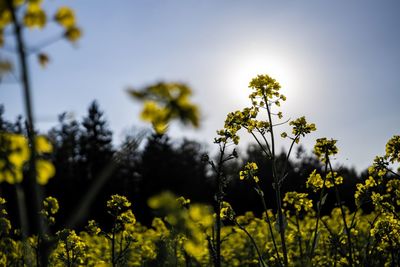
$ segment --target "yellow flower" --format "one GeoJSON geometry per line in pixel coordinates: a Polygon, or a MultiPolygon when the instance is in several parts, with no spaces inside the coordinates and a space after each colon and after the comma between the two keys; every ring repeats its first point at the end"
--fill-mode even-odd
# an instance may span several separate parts
{"type": "Polygon", "coordinates": [[[386,147],[386,156],[388,157],[389,161],[393,163],[397,161],[398,162],[400,162],[400,135],[396,135],[398,136],[394,136],[387,142],[386,147]]]}
{"type": "Polygon", "coordinates": [[[312,210],[313,206],[312,200],[311,200],[307,198],[308,194],[306,193],[291,192],[287,192],[283,200],[283,206],[288,208],[292,207],[293,208],[298,212],[302,210],[307,212],[308,211],[312,210]]]}
{"type": "Polygon", "coordinates": [[[258,176],[254,175],[257,173],[258,169],[258,167],[256,163],[252,162],[248,162],[244,167],[244,169],[239,172],[239,176],[240,180],[248,179],[252,179],[251,178],[257,183],[259,182],[259,180],[258,176]]]}
{"type": "Polygon", "coordinates": [[[55,170],[54,165],[50,162],[46,160],[45,160],[40,159],[36,160],[37,182],[41,185],[43,185],[47,184],[48,180],[55,175],[55,170]]]}
{"type": "Polygon", "coordinates": [[[75,25],[75,15],[73,10],[68,7],[60,7],[53,18],[61,25],[66,28],[69,28],[75,25]]]}
{"type": "Polygon", "coordinates": [[[39,153],[51,153],[53,150],[52,144],[50,143],[46,137],[40,135],[38,136],[37,136],[35,140],[36,150],[39,153]]]}
{"type": "MultiPolygon", "coordinates": [[[[0,182],[5,181],[11,184],[22,182],[23,176],[23,168],[30,158],[30,152],[27,139],[23,135],[8,133],[2,133],[0,136],[0,149],[2,153],[8,157],[0,159],[0,182]]],[[[37,182],[42,185],[46,184],[50,178],[54,176],[55,172],[55,169],[51,162],[43,159],[38,158],[36,161],[37,182]]],[[[52,144],[43,136],[37,136],[35,140],[36,147],[36,151],[39,157],[44,153],[48,153],[52,151],[52,144]]]]}
{"type": "Polygon", "coordinates": [[[306,118],[303,116],[299,118],[290,122],[289,121],[289,125],[293,126],[292,132],[294,136],[306,136],[304,135],[313,132],[311,131],[316,131],[316,127],[314,123],[307,123],[306,118]]]}
{"type": "Polygon", "coordinates": [[[323,162],[325,162],[327,156],[334,155],[338,153],[338,149],[336,145],[337,140],[332,140],[334,139],[329,140],[326,138],[320,138],[316,140],[316,143],[314,147],[314,154],[323,162]]]}
{"type": "Polygon", "coordinates": [[[26,11],[23,20],[25,25],[29,28],[33,28],[35,27],[42,28],[46,25],[47,19],[46,14],[41,7],[40,4],[34,3],[28,3],[26,11]]]}
{"type": "Polygon", "coordinates": [[[65,32],[64,35],[68,40],[72,42],[76,42],[77,40],[81,38],[82,34],[82,33],[80,28],[75,26],[70,26],[72,27],[68,27],[65,32]]]}
{"type": "Polygon", "coordinates": [[[172,120],[178,120],[184,124],[190,124],[195,127],[199,127],[199,112],[197,106],[190,102],[190,97],[192,93],[190,88],[184,84],[178,83],[159,83],[146,87],[141,90],[129,90],[130,95],[136,99],[144,102],[144,107],[141,114],[143,120],[151,122],[155,131],[160,134],[163,134],[167,129],[168,123],[172,120]]]}

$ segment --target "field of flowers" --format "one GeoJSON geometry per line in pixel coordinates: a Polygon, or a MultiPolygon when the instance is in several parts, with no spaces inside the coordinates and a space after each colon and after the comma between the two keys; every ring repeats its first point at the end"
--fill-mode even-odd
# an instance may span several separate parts
{"type": "MultiPolygon", "coordinates": [[[[0,197],[0,266],[40,266],[44,264],[51,266],[398,266],[400,262],[400,185],[399,174],[391,169],[392,164],[400,163],[400,136],[395,136],[388,141],[385,155],[376,158],[369,169],[369,177],[363,183],[359,183],[355,194],[356,210],[352,212],[342,204],[339,193],[343,178],[333,169],[330,158],[339,152],[334,139],[318,138],[313,151],[326,168],[320,173],[315,170],[310,173],[305,187],[320,197],[314,203],[305,192],[288,192],[281,197],[281,187],[286,175],[285,166],[273,165],[274,185],[278,210],[266,210],[260,218],[250,212],[237,216],[232,206],[224,200],[228,180],[222,171],[225,163],[236,158],[236,150],[231,147],[239,142],[238,132],[242,129],[253,136],[263,150],[267,159],[275,158],[274,129],[274,119],[281,120],[281,112],[273,113],[272,109],[278,107],[285,97],[279,93],[280,84],[268,75],[259,75],[250,82],[251,107],[228,114],[224,129],[219,131],[215,143],[220,147],[220,154],[215,162],[205,155],[203,160],[207,161],[215,173],[215,182],[218,186],[213,207],[195,203],[167,192],[148,199],[148,205],[157,214],[150,227],[146,227],[135,220],[135,206],[124,196],[112,195],[104,207],[112,222],[110,227],[103,227],[94,220],[89,220],[84,231],[77,232],[72,229],[53,229],[59,208],[57,199],[50,196],[44,199],[40,213],[43,222],[50,230],[44,235],[25,236],[22,229],[15,229],[8,218],[6,207],[8,201],[0,197]],[[336,195],[337,206],[327,216],[320,213],[328,194],[336,195]],[[373,205],[373,210],[367,213],[363,212],[363,205],[373,205]]],[[[169,122],[176,119],[196,125],[198,119],[196,107],[190,103],[190,89],[179,84],[157,84],[131,94],[145,103],[142,117],[151,122],[156,132],[163,135],[169,122]]],[[[24,136],[8,133],[1,133],[1,149],[2,153],[0,181],[18,185],[23,178],[23,169],[30,157],[28,142],[24,136]]],[[[55,171],[51,163],[39,157],[51,152],[51,144],[41,135],[36,140],[37,160],[36,167],[38,184],[45,184],[55,171]]],[[[281,133],[280,137],[291,141],[288,159],[292,149],[306,134],[316,130],[316,126],[301,117],[289,122],[292,127],[292,133],[281,133]]],[[[263,177],[257,176],[258,166],[253,162],[247,162],[239,173],[240,180],[245,180],[250,183],[266,208],[264,190],[259,183],[263,177]]]]}

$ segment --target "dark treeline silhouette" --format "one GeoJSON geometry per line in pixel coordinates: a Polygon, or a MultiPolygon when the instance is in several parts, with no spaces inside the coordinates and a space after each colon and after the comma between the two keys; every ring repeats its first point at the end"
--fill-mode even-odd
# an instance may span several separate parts
{"type": "MultiPolygon", "coordinates": [[[[114,147],[112,143],[112,133],[98,104],[94,100],[89,107],[88,113],[81,121],[71,120],[65,113],[60,115],[58,123],[47,134],[54,147],[51,159],[56,168],[56,174],[44,188],[45,196],[55,196],[60,202],[60,211],[57,217],[57,226],[64,226],[68,219],[76,213],[86,195],[97,182],[102,174],[113,161],[114,168],[91,204],[82,223],[92,218],[102,223],[107,223],[107,217],[104,208],[111,194],[121,194],[126,196],[133,202],[133,209],[139,221],[148,224],[153,215],[147,206],[147,199],[155,194],[168,190],[176,194],[188,198],[192,201],[213,204],[215,189],[212,171],[206,162],[202,161],[202,156],[207,153],[203,145],[191,140],[172,140],[166,135],[149,134],[142,131],[130,132],[119,147],[114,147]]],[[[274,194],[272,184],[271,162],[267,161],[257,145],[249,145],[245,152],[239,155],[239,159],[228,162],[225,169],[229,182],[225,199],[230,202],[238,214],[251,210],[260,215],[262,209],[259,197],[249,181],[240,181],[238,173],[244,162],[253,161],[258,164],[261,185],[267,198],[267,204],[269,208],[275,209],[274,194]]],[[[308,192],[316,202],[317,196],[305,187],[305,182],[310,173],[315,169],[322,171],[323,167],[320,162],[303,150],[300,145],[287,165],[288,175],[283,184],[283,192],[289,191],[308,192]]],[[[354,169],[343,167],[336,170],[344,177],[344,183],[341,187],[341,200],[353,210],[355,184],[361,181],[363,175],[358,175],[354,169]]],[[[14,187],[3,182],[0,186],[0,195],[8,200],[9,209],[14,222],[18,225],[14,187]]],[[[5,109],[0,108],[0,131],[4,131],[24,134],[25,128],[21,116],[14,122],[5,121],[3,114],[5,109]]],[[[334,194],[330,194],[324,207],[326,213],[336,205],[334,194]]],[[[284,165],[285,155],[283,151],[277,158],[278,165],[284,165]]]]}

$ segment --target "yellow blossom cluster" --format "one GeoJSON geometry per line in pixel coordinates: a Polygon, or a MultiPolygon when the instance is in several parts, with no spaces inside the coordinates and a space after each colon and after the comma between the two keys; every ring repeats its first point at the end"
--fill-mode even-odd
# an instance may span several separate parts
{"type": "MultiPolygon", "coordinates": [[[[290,121],[288,125],[293,126],[292,130],[292,134],[295,136],[293,138],[296,143],[298,143],[300,139],[299,140],[300,136],[304,136],[303,137],[307,134],[312,133],[310,132],[316,131],[316,127],[314,123],[307,123],[306,118],[303,116],[295,120],[290,121]]],[[[287,136],[287,133],[284,132],[280,135],[284,138],[288,137],[287,136]]]]}
{"type": "Polygon", "coordinates": [[[252,79],[249,84],[249,88],[253,89],[253,92],[249,96],[254,106],[259,106],[264,107],[269,104],[273,103],[278,106],[280,106],[280,101],[286,101],[286,97],[278,92],[281,88],[281,86],[277,81],[268,75],[257,75],[257,77],[252,79]]]}
{"type": "Polygon", "coordinates": [[[297,212],[303,211],[307,212],[311,210],[312,210],[313,206],[312,200],[308,198],[308,193],[288,192],[287,192],[283,200],[283,206],[288,209],[292,208],[297,212]]]}
{"type": "MultiPolygon", "coordinates": [[[[4,181],[11,184],[20,183],[23,179],[23,168],[30,158],[30,151],[28,141],[25,136],[19,134],[7,133],[0,133],[0,183],[4,181]]],[[[36,144],[36,152],[38,157],[36,160],[36,166],[37,182],[42,185],[46,184],[50,178],[54,176],[55,172],[55,169],[52,163],[42,157],[52,151],[52,144],[43,136],[37,136],[35,140],[36,144]]]]}
{"type": "Polygon", "coordinates": [[[248,162],[244,167],[239,173],[239,176],[240,180],[251,179],[252,179],[257,183],[259,182],[259,178],[256,174],[258,170],[258,167],[256,163],[252,162],[248,162]]]}
{"type": "Polygon", "coordinates": [[[325,138],[320,138],[316,140],[316,143],[314,147],[314,154],[323,162],[327,161],[326,160],[326,157],[337,154],[338,153],[338,149],[336,145],[337,140],[330,139],[330,140],[324,137],[325,138]]]}
{"type": "MultiPolygon", "coordinates": [[[[19,9],[23,10],[22,19],[22,23],[25,27],[33,29],[36,28],[43,29],[47,25],[49,21],[48,14],[44,11],[43,6],[43,0],[32,0],[26,1],[18,0],[14,0],[13,3],[14,9],[19,9]]],[[[71,42],[75,42],[82,36],[81,30],[76,23],[76,19],[74,11],[70,8],[64,6],[59,8],[54,15],[53,18],[54,21],[64,28],[64,37],[71,42]]],[[[6,0],[0,2],[0,46],[3,46],[4,42],[4,35],[3,33],[5,28],[12,23],[12,15],[9,7],[6,0]]]]}
{"type": "Polygon", "coordinates": [[[144,106],[141,115],[142,119],[151,123],[156,133],[161,134],[165,133],[171,120],[178,120],[185,124],[190,124],[195,127],[199,127],[199,111],[197,106],[189,101],[192,94],[191,90],[187,85],[180,83],[165,83],[161,82],[156,84],[148,86],[140,90],[131,89],[128,91],[133,98],[144,102],[144,106]]]}
{"type": "Polygon", "coordinates": [[[314,170],[309,176],[306,182],[306,184],[307,188],[311,188],[314,192],[316,192],[323,188],[331,188],[335,186],[335,185],[339,185],[343,183],[343,177],[339,176],[337,172],[328,172],[324,178],[318,173],[317,174],[317,170],[314,170]]]}
{"type": "Polygon", "coordinates": [[[386,156],[388,157],[389,161],[393,163],[396,162],[400,162],[400,135],[395,135],[387,142],[386,147],[386,156]]]}

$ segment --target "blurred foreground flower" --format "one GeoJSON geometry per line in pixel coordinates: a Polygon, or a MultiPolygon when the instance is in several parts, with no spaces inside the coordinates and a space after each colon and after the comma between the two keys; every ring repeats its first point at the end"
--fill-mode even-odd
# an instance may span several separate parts
{"type": "MultiPolygon", "coordinates": [[[[10,184],[13,184],[22,182],[23,176],[24,166],[30,158],[30,153],[28,141],[23,135],[10,133],[0,133],[0,183],[4,181],[10,184]]],[[[42,185],[46,184],[50,178],[54,176],[55,172],[55,168],[51,162],[40,157],[44,154],[52,152],[52,144],[43,136],[36,136],[36,150],[38,158],[36,160],[37,182],[42,185]]]]}
{"type": "Polygon", "coordinates": [[[128,91],[131,96],[137,100],[143,101],[144,105],[141,115],[142,120],[152,123],[152,125],[157,134],[162,134],[166,132],[169,122],[173,120],[178,120],[185,125],[190,124],[196,128],[199,127],[199,111],[197,106],[190,101],[192,93],[191,89],[187,85],[179,83],[165,83],[162,82],[146,87],[140,90],[130,89],[128,91]]]}

